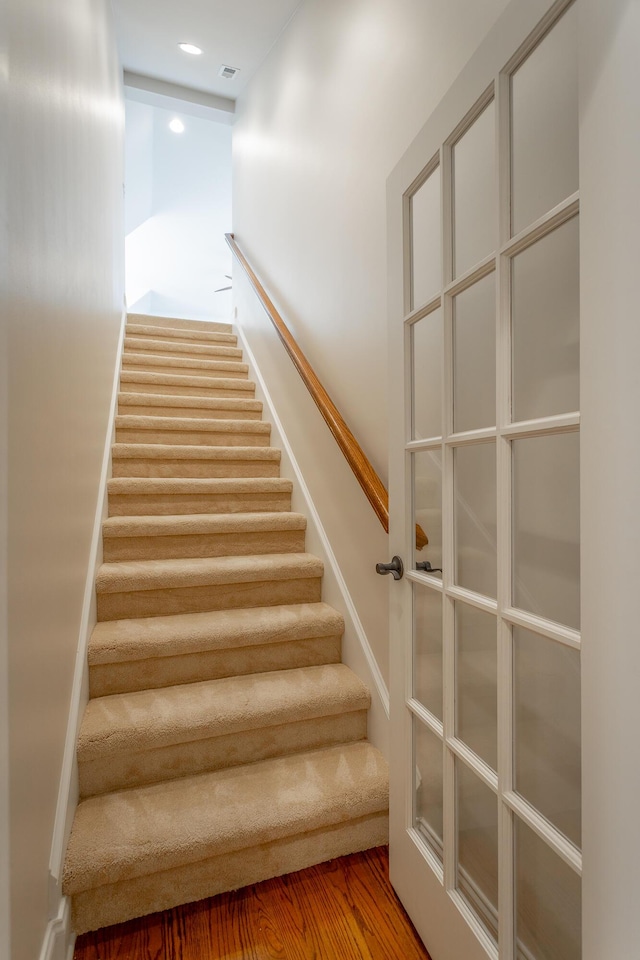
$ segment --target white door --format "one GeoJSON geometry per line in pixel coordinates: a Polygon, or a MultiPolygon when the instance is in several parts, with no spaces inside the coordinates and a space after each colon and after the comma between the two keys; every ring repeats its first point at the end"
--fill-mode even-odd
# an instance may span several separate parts
{"type": "Polygon", "coordinates": [[[579,501],[579,261],[577,1],[550,4],[544,0],[514,0],[390,177],[388,195],[390,258],[390,347],[393,405],[390,459],[391,547],[404,560],[405,578],[391,584],[391,879],[434,960],[513,960],[579,960],[581,953],[581,866],[579,501]],[[429,546],[416,550],[416,523],[428,534],[429,546]]]}

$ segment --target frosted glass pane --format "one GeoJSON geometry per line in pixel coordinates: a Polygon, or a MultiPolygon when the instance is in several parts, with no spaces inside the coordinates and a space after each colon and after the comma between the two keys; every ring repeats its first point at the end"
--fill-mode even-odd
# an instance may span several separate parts
{"type": "Polygon", "coordinates": [[[497,572],[496,562],[496,457],[495,442],[456,448],[454,452],[454,504],[456,575],[455,582],[459,585],[494,598],[496,597],[497,572]]]}
{"type": "Polygon", "coordinates": [[[426,439],[442,435],[441,413],[442,403],[443,330],[442,309],[437,310],[413,324],[411,328],[412,346],[413,405],[412,410],[412,439],[426,439]]]}
{"type": "Polygon", "coordinates": [[[496,345],[495,340],[496,318],[495,295],[495,275],[491,273],[455,297],[453,302],[454,364],[454,430],[458,432],[496,425],[496,345]]]}
{"type": "Polygon", "coordinates": [[[443,714],[442,637],[442,595],[428,587],[413,583],[414,609],[414,696],[432,713],[441,721],[443,714]]]}
{"type": "Polygon", "coordinates": [[[577,216],[514,258],[512,268],[513,406],[513,420],[525,420],[579,410],[579,222],[577,216]]]}
{"type": "Polygon", "coordinates": [[[493,100],[456,144],[453,149],[454,221],[454,276],[459,276],[495,250],[496,244],[495,120],[495,110],[493,100]]]}
{"type": "Polygon", "coordinates": [[[494,769],[497,769],[497,622],[495,616],[460,602],[456,602],[456,735],[494,769]]]}
{"type": "Polygon", "coordinates": [[[441,861],[442,859],[443,805],[443,748],[441,740],[414,716],[415,786],[415,825],[441,861]]]}
{"type": "Polygon", "coordinates": [[[496,924],[498,900],[498,822],[497,799],[493,792],[463,763],[456,759],[458,843],[458,869],[457,886],[492,937],[497,940],[496,924]]]}
{"type": "Polygon", "coordinates": [[[581,763],[580,656],[577,650],[519,628],[514,628],[514,711],[515,733],[515,788],[539,811],[579,847],[581,840],[581,763]]]}
{"type": "Polygon", "coordinates": [[[415,551],[415,560],[430,561],[433,568],[442,568],[442,471],[440,450],[428,450],[412,455],[414,502],[414,523],[420,525],[430,541],[421,551],[415,551]]]}
{"type": "Polygon", "coordinates": [[[518,945],[517,958],[521,960],[581,960],[581,885],[579,876],[555,854],[531,829],[516,818],[516,933],[518,945]]]}
{"type": "Polygon", "coordinates": [[[412,308],[418,307],[437,294],[441,287],[442,277],[441,228],[440,169],[438,167],[411,198],[412,283],[411,292],[412,308]]]}
{"type": "Polygon", "coordinates": [[[516,440],[513,444],[513,595],[515,605],[533,613],[575,628],[580,626],[579,485],[579,434],[572,433],[516,440]]]}
{"type": "Polygon", "coordinates": [[[514,74],[512,78],[512,232],[516,234],[578,189],[578,81],[577,4],[574,4],[514,74]]]}

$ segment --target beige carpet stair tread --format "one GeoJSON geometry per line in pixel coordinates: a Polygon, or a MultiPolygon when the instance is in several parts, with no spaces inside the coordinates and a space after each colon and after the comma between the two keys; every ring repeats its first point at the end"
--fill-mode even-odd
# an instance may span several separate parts
{"type": "Polygon", "coordinates": [[[234,493],[241,491],[266,493],[275,492],[285,492],[290,493],[293,489],[293,482],[282,477],[232,477],[228,479],[213,478],[209,480],[198,477],[194,479],[188,478],[160,477],[116,477],[107,481],[108,494],[136,493],[187,493],[212,492],[234,493]]]}
{"type": "Polygon", "coordinates": [[[283,581],[321,577],[323,572],[323,562],[309,553],[296,554],[276,554],[252,556],[118,562],[101,564],[96,577],[96,591],[98,595],[102,594],[199,586],[272,581],[283,581]]]}
{"type": "Polygon", "coordinates": [[[187,536],[191,534],[210,533],[243,533],[293,530],[297,531],[306,529],[306,516],[291,512],[266,513],[229,514],[198,514],[171,516],[151,516],[117,517],[109,518],[103,522],[103,537],[123,537],[127,538],[161,536],[187,536]]]}
{"type": "Polygon", "coordinates": [[[148,352],[174,356],[189,356],[193,358],[225,358],[237,360],[242,359],[242,350],[236,346],[225,344],[205,344],[194,341],[187,343],[166,339],[130,336],[127,332],[124,341],[124,353],[148,352]]]}
{"type": "MultiPolygon", "coordinates": [[[[259,421],[262,415],[261,406],[256,406],[257,401],[249,401],[238,398],[230,398],[238,401],[237,406],[231,405],[230,401],[223,398],[212,397],[211,400],[220,399],[220,405],[212,403],[208,406],[196,406],[191,404],[173,405],[171,396],[165,396],[162,403],[148,403],[140,402],[133,404],[127,403],[125,392],[119,402],[118,409],[119,415],[213,419],[237,419],[259,421]]],[[[131,396],[144,397],[144,394],[131,394],[131,396]]]]}
{"type": "Polygon", "coordinates": [[[108,504],[109,516],[208,513],[230,513],[287,511],[291,509],[292,482],[277,476],[249,476],[229,477],[188,477],[179,479],[174,476],[165,477],[129,476],[114,477],[108,483],[108,504]]]}
{"type": "Polygon", "coordinates": [[[184,374],[161,373],[138,370],[122,370],[120,380],[120,390],[127,392],[130,385],[135,385],[135,392],[170,393],[177,391],[175,395],[186,396],[196,395],[223,396],[234,394],[245,396],[252,396],[255,392],[255,382],[244,378],[226,377],[222,375],[218,377],[207,377],[184,374]]]}
{"type": "Polygon", "coordinates": [[[110,517],[102,524],[104,562],[178,558],[215,557],[236,555],[276,554],[305,552],[306,518],[302,515],[286,511],[272,512],[257,513],[152,515],[110,517]]]}
{"type": "Polygon", "coordinates": [[[164,478],[183,479],[279,478],[281,454],[278,448],[261,446],[258,442],[252,446],[246,446],[239,442],[236,446],[224,443],[210,444],[133,443],[118,442],[112,446],[112,469],[114,478],[164,478]]]}
{"type": "Polygon", "coordinates": [[[237,411],[251,411],[260,414],[263,408],[263,404],[253,399],[236,398],[194,397],[175,396],[164,394],[152,394],[146,393],[138,394],[132,392],[128,393],[120,393],[118,397],[119,406],[135,407],[171,407],[177,410],[185,408],[191,409],[237,411]]]}
{"type": "Polygon", "coordinates": [[[250,447],[235,446],[231,447],[202,445],[141,444],[115,443],[112,448],[112,459],[169,459],[180,460],[184,459],[221,460],[244,460],[251,461],[262,460],[280,462],[281,452],[279,448],[254,446],[250,447]]]}
{"type": "Polygon", "coordinates": [[[237,338],[233,333],[219,332],[214,332],[206,330],[194,330],[183,328],[176,328],[156,326],[128,322],[126,328],[126,336],[167,339],[174,341],[192,343],[214,343],[227,344],[233,346],[237,345],[237,338]]]}
{"type": "Polygon", "coordinates": [[[228,493],[290,493],[293,488],[292,481],[281,478],[181,478],[112,478],[108,483],[108,495],[136,494],[134,495],[181,494],[228,493]]]}
{"type": "Polygon", "coordinates": [[[165,357],[161,355],[142,353],[128,354],[124,353],[122,359],[123,369],[152,367],[167,368],[175,370],[184,368],[184,372],[193,371],[198,375],[199,371],[208,371],[223,376],[247,376],[248,365],[239,361],[227,360],[192,359],[187,357],[165,357]]]}
{"type": "Polygon", "coordinates": [[[64,870],[63,889],[67,896],[97,886],[153,873],[284,838],[340,824],[386,810],[388,802],[388,768],[383,756],[365,740],[234,768],[91,798],[79,804],[70,838],[64,870]]]}
{"type": "Polygon", "coordinates": [[[113,621],[96,624],[87,647],[89,666],[193,654],[211,651],[289,642],[319,637],[341,636],[344,630],[343,616],[328,604],[321,603],[299,604],[251,608],[113,621]]]}
{"type": "Polygon", "coordinates": [[[78,739],[78,759],[80,763],[115,757],[121,751],[142,751],[209,738],[226,736],[256,729],[367,709],[370,704],[370,695],[362,681],[344,664],[329,664],[239,677],[234,677],[98,698],[90,701],[84,715],[78,739]]]}
{"type": "Polygon", "coordinates": [[[205,332],[232,333],[232,324],[215,321],[206,321],[132,313],[127,313],[127,320],[128,324],[187,330],[192,330],[198,332],[205,332]]]}
{"type": "Polygon", "coordinates": [[[213,419],[201,418],[126,415],[116,415],[115,424],[116,431],[123,430],[147,430],[151,432],[162,431],[183,432],[245,434],[269,437],[271,429],[270,423],[258,420],[213,419]]]}

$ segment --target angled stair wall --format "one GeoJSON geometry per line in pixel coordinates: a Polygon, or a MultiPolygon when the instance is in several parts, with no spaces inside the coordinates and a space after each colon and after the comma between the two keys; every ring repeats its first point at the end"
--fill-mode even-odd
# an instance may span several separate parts
{"type": "Polygon", "coordinates": [[[323,562],[305,552],[305,516],[291,511],[292,482],[279,478],[280,452],[269,445],[270,431],[230,326],[223,324],[130,316],[125,341],[107,518],[103,528],[104,561],[96,580],[98,622],[89,644],[90,701],[81,726],[77,750],[81,797],[65,861],[64,890],[71,897],[77,933],[198,899],[387,841],[387,772],[384,758],[366,741],[369,690],[339,659],[343,617],[321,600],[323,562]]]}

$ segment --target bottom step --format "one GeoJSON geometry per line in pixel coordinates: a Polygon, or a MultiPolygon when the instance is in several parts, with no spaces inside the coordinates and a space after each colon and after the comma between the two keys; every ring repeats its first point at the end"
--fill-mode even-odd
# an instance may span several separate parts
{"type": "Polygon", "coordinates": [[[82,802],[77,811],[65,862],[64,893],[72,897],[74,931],[81,933],[231,890],[388,842],[388,772],[385,760],[368,742],[357,742],[157,785],[118,792],[82,802]]]}

